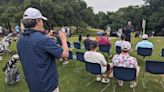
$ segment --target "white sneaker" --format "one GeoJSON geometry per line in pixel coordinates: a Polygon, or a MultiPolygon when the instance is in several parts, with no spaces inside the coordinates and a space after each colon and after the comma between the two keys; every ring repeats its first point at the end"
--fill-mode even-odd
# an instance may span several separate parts
{"type": "Polygon", "coordinates": [[[96,79],[97,82],[100,82],[101,80],[101,76],[97,76],[96,79]]]}
{"type": "Polygon", "coordinates": [[[63,63],[61,64],[65,65],[69,63],[68,61],[63,61],[63,63]]]}
{"type": "Polygon", "coordinates": [[[123,81],[119,80],[118,81],[119,86],[123,86],[123,81]]]}
{"type": "Polygon", "coordinates": [[[64,59],[61,58],[58,60],[62,61],[64,59]]]}
{"type": "Polygon", "coordinates": [[[137,86],[137,82],[132,81],[131,83],[130,81],[130,88],[133,88],[137,86]]]}
{"type": "Polygon", "coordinates": [[[104,83],[109,83],[110,81],[110,79],[105,79],[103,78],[101,82],[104,83]]]}

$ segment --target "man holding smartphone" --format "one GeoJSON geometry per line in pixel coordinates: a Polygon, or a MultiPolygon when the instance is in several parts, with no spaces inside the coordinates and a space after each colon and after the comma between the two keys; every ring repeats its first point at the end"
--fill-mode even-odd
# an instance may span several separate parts
{"type": "Polygon", "coordinates": [[[58,58],[67,58],[68,56],[68,50],[66,38],[65,34],[63,32],[59,31],[59,36],[61,40],[62,46],[62,47],[57,46],[56,42],[44,34],[43,20],[47,20],[48,19],[44,17],[38,9],[29,7],[31,8],[26,9],[24,13],[23,18],[21,21],[23,24],[25,28],[25,29],[17,44],[17,48],[21,63],[22,64],[24,73],[29,89],[30,92],[59,92],[58,83],[58,74],[55,59],[58,58]]]}

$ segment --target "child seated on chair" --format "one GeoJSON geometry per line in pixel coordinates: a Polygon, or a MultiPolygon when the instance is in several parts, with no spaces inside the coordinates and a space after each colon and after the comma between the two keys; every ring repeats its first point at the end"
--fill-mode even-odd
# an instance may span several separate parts
{"type": "Polygon", "coordinates": [[[86,62],[96,63],[100,64],[101,68],[101,70],[102,74],[106,74],[105,75],[102,79],[102,80],[101,79],[101,75],[97,75],[97,76],[96,80],[99,81],[101,81],[104,83],[109,83],[110,82],[109,77],[109,75],[112,71],[112,69],[105,59],[105,58],[101,53],[97,52],[98,43],[95,41],[91,41],[90,46],[90,51],[85,52],[84,57],[84,58],[86,62]]]}
{"type": "MultiPolygon", "coordinates": [[[[137,72],[136,76],[137,75],[138,76],[140,70],[140,66],[139,66],[137,61],[136,58],[133,57],[128,54],[130,52],[131,48],[131,44],[127,41],[123,43],[121,47],[122,51],[122,53],[118,55],[116,55],[113,57],[112,62],[113,66],[123,67],[128,68],[136,68],[137,72]]],[[[138,85],[137,84],[135,81],[134,82],[133,80],[130,84],[131,89],[132,88],[138,85]]],[[[119,82],[118,80],[119,86],[123,86],[123,81],[119,80],[119,82]]]]}

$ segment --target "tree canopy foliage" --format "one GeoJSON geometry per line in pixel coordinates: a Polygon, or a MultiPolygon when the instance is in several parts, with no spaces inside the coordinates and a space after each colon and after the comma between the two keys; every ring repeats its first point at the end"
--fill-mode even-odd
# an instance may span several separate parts
{"type": "Polygon", "coordinates": [[[89,8],[86,3],[82,0],[1,0],[0,3],[0,12],[1,10],[0,17],[0,21],[1,25],[5,24],[5,25],[18,23],[21,18],[22,18],[23,12],[27,7],[34,7],[40,10],[43,14],[45,16],[49,19],[48,21],[51,26],[57,26],[68,25],[72,25],[76,26],[85,27],[93,24],[94,22],[94,15],[93,10],[90,6],[89,8]]]}
{"type": "Polygon", "coordinates": [[[57,26],[61,26],[65,25],[70,26],[85,27],[90,26],[103,29],[108,25],[110,25],[113,30],[116,30],[121,27],[125,26],[128,20],[132,21],[136,30],[142,30],[141,24],[142,20],[142,19],[146,19],[148,24],[147,28],[149,32],[156,30],[164,30],[164,4],[164,0],[144,0],[145,4],[142,6],[132,6],[121,8],[118,11],[114,12],[106,12],[108,13],[101,12],[97,13],[99,14],[94,14],[92,7],[88,7],[85,1],[83,0],[0,0],[0,25],[5,25],[3,26],[11,27],[11,25],[17,25],[22,17],[24,10],[28,7],[34,7],[40,9],[44,16],[48,17],[48,22],[51,27],[57,26]]]}

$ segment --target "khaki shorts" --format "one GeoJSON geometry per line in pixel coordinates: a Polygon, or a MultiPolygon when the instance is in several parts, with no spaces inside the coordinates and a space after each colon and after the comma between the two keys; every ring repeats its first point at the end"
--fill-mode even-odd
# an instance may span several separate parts
{"type": "Polygon", "coordinates": [[[59,87],[58,87],[52,92],[59,92],[59,87]]]}

